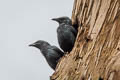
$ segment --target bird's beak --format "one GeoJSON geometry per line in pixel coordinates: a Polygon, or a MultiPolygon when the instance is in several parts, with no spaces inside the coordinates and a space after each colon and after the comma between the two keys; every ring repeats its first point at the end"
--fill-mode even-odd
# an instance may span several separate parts
{"type": "Polygon", "coordinates": [[[53,18],[50,20],[57,21],[58,23],[58,18],[53,18]]]}
{"type": "Polygon", "coordinates": [[[29,45],[31,48],[31,46],[35,46],[37,44],[34,43],[29,45]]]}

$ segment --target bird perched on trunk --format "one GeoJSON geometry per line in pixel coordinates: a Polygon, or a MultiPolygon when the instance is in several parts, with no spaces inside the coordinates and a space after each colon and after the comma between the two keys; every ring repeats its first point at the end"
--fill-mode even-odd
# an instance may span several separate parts
{"type": "Polygon", "coordinates": [[[59,59],[65,54],[60,50],[60,49],[55,46],[51,46],[48,42],[41,40],[38,41],[34,43],[29,45],[30,46],[32,46],[38,48],[41,52],[45,58],[50,67],[55,70],[57,64],[59,59]]]}
{"type": "Polygon", "coordinates": [[[59,27],[57,28],[57,32],[58,42],[60,46],[61,49],[65,52],[70,52],[72,49],[74,45],[76,39],[77,33],[77,32],[73,26],[72,27],[72,23],[71,19],[70,19],[67,17],[61,17],[57,18],[53,18],[52,20],[57,21],[59,23],[59,27]]]}

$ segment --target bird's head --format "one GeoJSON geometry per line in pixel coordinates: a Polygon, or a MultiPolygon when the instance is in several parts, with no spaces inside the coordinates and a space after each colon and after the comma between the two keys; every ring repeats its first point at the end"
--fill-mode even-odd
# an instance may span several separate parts
{"type": "Polygon", "coordinates": [[[65,16],[64,17],[54,18],[51,20],[56,21],[60,24],[64,23],[67,24],[72,25],[72,22],[70,18],[65,16]]]}
{"type": "Polygon", "coordinates": [[[29,45],[30,46],[35,47],[39,49],[41,49],[46,47],[51,44],[48,43],[48,42],[41,40],[39,40],[29,45]]]}

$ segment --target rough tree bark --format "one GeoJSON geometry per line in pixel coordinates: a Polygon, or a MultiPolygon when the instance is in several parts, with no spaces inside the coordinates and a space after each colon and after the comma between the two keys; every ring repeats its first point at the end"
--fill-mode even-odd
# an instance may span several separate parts
{"type": "Polygon", "coordinates": [[[70,54],[65,55],[60,61],[57,66],[55,73],[52,75],[51,80],[120,80],[120,0],[75,0],[73,9],[72,20],[73,24],[78,25],[78,33],[76,41],[73,49],[70,53],[70,54]]]}

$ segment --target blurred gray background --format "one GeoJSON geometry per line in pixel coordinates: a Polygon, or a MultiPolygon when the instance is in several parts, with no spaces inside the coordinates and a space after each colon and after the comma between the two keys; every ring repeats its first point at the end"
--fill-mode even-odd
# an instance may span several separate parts
{"type": "Polygon", "coordinates": [[[49,80],[49,76],[51,76],[52,75],[54,71],[49,67],[46,61],[38,49],[32,47],[28,47],[29,44],[34,42],[37,40],[44,40],[49,42],[50,44],[58,46],[56,31],[56,29],[58,26],[59,25],[55,22],[51,21],[51,18],[63,16],[67,16],[71,17],[72,13],[73,4],[74,0],[0,0],[0,80],[49,80]]]}

